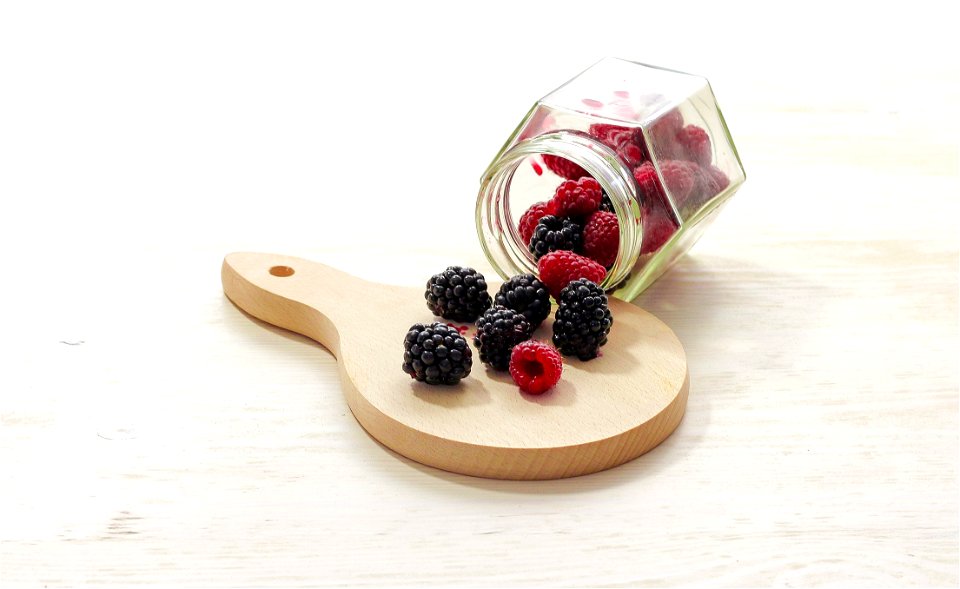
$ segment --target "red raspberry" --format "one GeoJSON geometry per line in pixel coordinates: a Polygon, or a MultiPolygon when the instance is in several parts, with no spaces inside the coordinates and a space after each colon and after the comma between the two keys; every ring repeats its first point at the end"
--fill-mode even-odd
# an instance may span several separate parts
{"type": "Polygon", "coordinates": [[[678,110],[674,109],[666,113],[651,126],[651,132],[654,139],[661,141],[669,141],[674,139],[683,126],[684,121],[681,114],[678,110]]]}
{"type": "Polygon", "coordinates": [[[683,149],[677,142],[677,134],[683,126],[683,119],[678,110],[674,109],[665,114],[648,129],[648,136],[651,141],[651,148],[660,159],[683,159],[683,149]]]}
{"type": "Polygon", "coordinates": [[[581,167],[573,162],[561,157],[548,154],[542,154],[542,158],[545,166],[555,174],[561,177],[571,180],[577,180],[589,174],[581,167]]]}
{"type": "Polygon", "coordinates": [[[589,127],[589,133],[615,150],[620,157],[630,166],[634,167],[648,159],[642,133],[637,129],[608,124],[594,124],[589,127]]]}
{"type": "Polygon", "coordinates": [[[597,123],[589,126],[588,133],[592,136],[612,147],[616,147],[624,140],[634,141],[634,136],[639,130],[612,124],[597,123]]]}
{"type": "Polygon", "coordinates": [[[709,165],[712,158],[712,150],[709,136],[703,128],[695,125],[688,125],[679,130],[676,136],[677,143],[681,148],[685,159],[692,161],[704,166],[709,165]]]}
{"type": "Polygon", "coordinates": [[[550,201],[536,203],[526,210],[521,217],[518,226],[519,231],[524,243],[528,245],[539,220],[544,216],[553,213],[552,205],[550,201]]]}
{"type": "Polygon", "coordinates": [[[710,165],[703,168],[704,175],[708,180],[707,186],[709,186],[710,192],[708,196],[714,196],[729,186],[730,181],[726,174],[716,166],[710,165]]]}
{"type": "Polygon", "coordinates": [[[591,215],[584,229],[584,252],[587,256],[607,268],[613,265],[617,255],[619,246],[619,226],[617,218],[613,212],[597,211],[591,215]]]}
{"type": "Polygon", "coordinates": [[[558,298],[561,290],[572,281],[582,278],[586,278],[599,285],[607,273],[602,265],[595,261],[567,250],[558,250],[547,254],[540,258],[538,264],[539,278],[547,287],[550,293],[554,298],[558,298]]]}
{"type": "Polygon", "coordinates": [[[560,353],[553,347],[544,343],[534,340],[529,340],[517,344],[512,350],[509,368],[510,373],[514,381],[522,391],[531,394],[541,394],[556,385],[562,375],[562,362],[560,353]]]}
{"type": "Polygon", "coordinates": [[[552,203],[554,214],[558,216],[586,216],[598,209],[604,193],[599,183],[589,176],[576,181],[570,180],[564,182],[557,187],[552,203]]]}
{"type": "MultiPolygon", "coordinates": [[[[679,206],[690,196],[697,184],[697,180],[695,164],[677,160],[663,160],[660,164],[660,170],[667,187],[679,206]]],[[[639,188],[647,199],[658,199],[667,204],[662,184],[651,162],[646,162],[634,170],[634,176],[639,188]]]]}
{"type": "Polygon", "coordinates": [[[648,159],[645,148],[634,143],[625,143],[617,148],[616,152],[624,161],[629,167],[636,167],[648,159]]]}
{"type": "Polygon", "coordinates": [[[648,207],[644,206],[643,225],[643,235],[640,254],[644,255],[655,251],[668,241],[677,228],[672,218],[661,205],[657,205],[648,207]]]}
{"type": "Polygon", "coordinates": [[[656,199],[662,201],[664,197],[661,184],[655,168],[651,162],[646,162],[634,170],[634,176],[644,202],[648,202],[656,199]]]}

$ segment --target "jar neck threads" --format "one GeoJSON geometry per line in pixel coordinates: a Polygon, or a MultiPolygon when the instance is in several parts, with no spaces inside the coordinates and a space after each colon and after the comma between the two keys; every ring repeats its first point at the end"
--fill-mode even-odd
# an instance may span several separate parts
{"type": "Polygon", "coordinates": [[[482,247],[488,259],[500,275],[505,279],[518,274],[537,273],[537,265],[518,231],[518,219],[513,219],[510,206],[510,188],[515,172],[528,158],[542,154],[559,156],[580,166],[599,183],[611,200],[619,225],[619,246],[617,257],[600,286],[608,291],[625,280],[633,269],[639,256],[643,232],[641,214],[643,203],[637,192],[633,175],[611,148],[585,133],[574,131],[554,131],[521,141],[503,153],[488,169],[482,179],[476,207],[476,224],[482,247]]]}

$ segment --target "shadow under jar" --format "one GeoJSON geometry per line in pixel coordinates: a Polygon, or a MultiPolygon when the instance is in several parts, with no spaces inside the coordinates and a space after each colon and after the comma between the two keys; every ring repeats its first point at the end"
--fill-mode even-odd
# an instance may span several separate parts
{"type": "MultiPolygon", "coordinates": [[[[742,165],[708,81],[703,77],[613,58],[605,58],[535,103],[483,175],[475,213],[480,242],[493,267],[505,278],[522,273],[537,273],[537,263],[518,227],[522,214],[536,203],[551,200],[559,184],[592,176],[609,199],[619,227],[619,244],[614,261],[606,264],[607,274],[600,286],[628,302],[637,296],[691,248],[722,207],[746,179],[742,165]]],[[[576,220],[585,225],[587,218],[576,220]]]]}

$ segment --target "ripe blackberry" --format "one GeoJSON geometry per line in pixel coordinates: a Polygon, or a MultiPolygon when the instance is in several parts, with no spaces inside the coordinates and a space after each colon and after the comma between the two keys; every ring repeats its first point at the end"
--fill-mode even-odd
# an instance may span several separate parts
{"type": "Polygon", "coordinates": [[[535,330],[549,315],[551,310],[550,295],[545,284],[531,274],[524,274],[513,277],[502,285],[494,298],[494,304],[502,306],[522,314],[530,325],[531,331],[535,330]]]}
{"type": "Polygon", "coordinates": [[[425,297],[428,307],[434,314],[450,320],[465,322],[472,322],[491,306],[491,298],[487,291],[487,285],[482,274],[471,268],[456,266],[450,266],[444,271],[431,277],[426,286],[425,297]]]}
{"type": "Polygon", "coordinates": [[[418,381],[433,385],[453,385],[470,374],[472,366],[472,353],[465,338],[453,327],[438,322],[429,325],[418,323],[411,326],[404,340],[404,354],[403,371],[418,381]]]}
{"type": "Polygon", "coordinates": [[[603,192],[600,205],[598,210],[600,211],[614,213],[615,211],[611,200],[609,196],[604,192],[603,192]]]}
{"type": "Polygon", "coordinates": [[[608,307],[607,297],[598,285],[586,279],[580,279],[572,282],[561,291],[558,308],[556,312],[553,327],[553,343],[563,355],[576,356],[583,361],[598,357],[600,347],[607,342],[607,336],[614,321],[608,307]]]}
{"type": "Polygon", "coordinates": [[[582,226],[572,219],[550,215],[545,215],[538,223],[529,242],[529,250],[533,253],[536,260],[551,251],[564,250],[578,250],[582,242],[582,226]]]}
{"type": "Polygon", "coordinates": [[[489,364],[497,370],[506,370],[509,366],[512,349],[516,345],[530,338],[532,330],[529,324],[523,315],[505,307],[495,306],[486,311],[483,316],[478,319],[476,325],[477,329],[474,339],[474,345],[478,349],[480,361],[489,364]]]}

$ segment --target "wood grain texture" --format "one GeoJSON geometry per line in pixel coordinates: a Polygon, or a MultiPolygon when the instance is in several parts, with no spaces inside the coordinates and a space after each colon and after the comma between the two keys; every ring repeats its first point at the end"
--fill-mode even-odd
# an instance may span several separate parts
{"type": "Polygon", "coordinates": [[[919,2],[906,9],[834,3],[794,11],[784,27],[781,6],[625,2],[607,10],[583,11],[583,4],[496,3],[440,25],[405,3],[383,4],[373,20],[365,3],[314,4],[92,4],[0,3],[0,171],[3,328],[0,349],[0,587],[259,586],[957,587],[958,573],[960,158],[955,20],[919,2]],[[591,62],[605,52],[704,74],[712,81],[749,178],[690,255],[634,302],[674,330],[687,354],[691,385],[686,414],[674,434],[637,460],[593,475],[548,481],[489,480],[429,468],[392,452],[357,427],[343,394],[336,358],[320,344],[248,318],[224,297],[218,272],[225,251],[279,251],[327,263],[364,279],[414,288],[452,262],[489,272],[472,231],[477,178],[532,101],[591,62]],[[678,44],[675,26],[643,26],[642,35],[611,34],[613,12],[625,23],[682,23],[687,42],[678,44]],[[540,30],[564,31],[576,13],[579,43],[548,42],[540,30]],[[446,228],[442,250],[421,227],[425,213],[446,228]],[[430,182],[396,183],[431,164],[430,182]],[[455,135],[469,138],[438,154],[437,138],[455,135]]]}
{"type": "MultiPolygon", "coordinates": [[[[478,361],[472,373],[455,387],[434,387],[413,381],[397,368],[402,339],[412,323],[436,321],[424,303],[422,289],[393,287],[361,280],[317,262],[277,254],[235,253],[226,256],[221,269],[224,292],[237,306],[258,319],[309,337],[327,347],[338,359],[346,400],[358,422],[375,438],[393,450],[423,464],[458,473],[498,479],[529,480],[555,479],[592,473],[626,463],[656,446],[675,430],[685,410],[690,385],[682,346],[668,327],[647,312],[616,299],[609,302],[616,319],[601,360],[589,362],[566,361],[562,381],[547,394],[536,396],[521,395],[507,373],[488,370],[478,361]]],[[[549,322],[533,335],[542,341],[549,341],[549,322]]],[[[500,286],[492,282],[492,293],[500,286]]]]}

